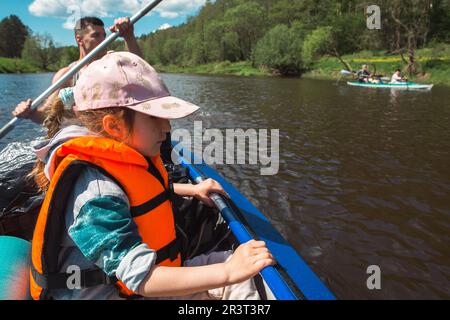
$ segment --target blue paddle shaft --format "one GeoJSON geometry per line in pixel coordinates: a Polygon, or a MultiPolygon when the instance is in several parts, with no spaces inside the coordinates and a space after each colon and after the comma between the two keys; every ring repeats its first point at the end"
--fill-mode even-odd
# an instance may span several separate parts
{"type": "MultiPolygon", "coordinates": [[[[237,218],[234,212],[227,204],[221,195],[214,193],[210,194],[210,198],[213,202],[224,218],[227,221],[230,228],[233,232],[240,244],[241,243],[245,243],[254,239],[253,238],[245,227],[237,218]]],[[[298,298],[284,282],[276,281],[269,281],[267,283],[270,288],[277,299],[282,300],[297,300],[298,298]]],[[[273,279],[279,276],[278,273],[273,266],[267,266],[260,273],[264,279],[273,279]]],[[[202,175],[191,166],[190,169],[192,169],[191,173],[196,183],[200,183],[205,180],[202,175]]]]}

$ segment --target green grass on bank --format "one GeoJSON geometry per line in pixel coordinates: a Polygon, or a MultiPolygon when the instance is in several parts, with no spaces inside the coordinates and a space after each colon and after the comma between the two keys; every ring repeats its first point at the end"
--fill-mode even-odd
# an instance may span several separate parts
{"type": "Polygon", "coordinates": [[[32,73],[43,72],[40,69],[26,62],[21,59],[16,59],[0,57],[0,73],[32,73]]]}
{"type": "MultiPolygon", "coordinates": [[[[450,45],[441,44],[431,48],[421,49],[416,51],[416,66],[419,72],[417,76],[412,77],[411,80],[416,82],[450,86],[450,45]]],[[[351,55],[347,55],[343,57],[352,67],[354,70],[358,70],[362,64],[368,64],[371,72],[376,67],[377,74],[381,74],[390,77],[397,68],[404,70],[406,69],[406,64],[401,59],[400,55],[388,56],[384,55],[384,52],[378,52],[364,51],[351,55]]],[[[344,69],[343,64],[333,57],[323,57],[313,65],[310,71],[302,75],[304,78],[325,79],[340,79],[340,70],[344,69]]]]}
{"type": "Polygon", "coordinates": [[[220,62],[194,66],[177,66],[173,65],[165,66],[159,65],[155,66],[157,70],[161,72],[176,73],[206,74],[228,75],[247,76],[269,76],[270,74],[269,70],[262,68],[256,68],[252,66],[251,62],[247,61],[239,62],[232,63],[228,61],[223,61],[225,62],[220,62]]]}

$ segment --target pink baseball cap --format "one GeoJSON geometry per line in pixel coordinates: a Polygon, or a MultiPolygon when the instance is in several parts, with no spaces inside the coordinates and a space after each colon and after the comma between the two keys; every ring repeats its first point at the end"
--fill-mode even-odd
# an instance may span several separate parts
{"type": "Polygon", "coordinates": [[[145,60],[134,54],[127,52],[114,52],[107,54],[102,58],[92,63],[83,71],[74,88],[75,105],[73,109],[77,111],[91,110],[115,107],[126,107],[155,117],[167,119],[178,119],[190,115],[200,108],[196,105],[170,95],[169,91],[158,73],[145,60]]]}

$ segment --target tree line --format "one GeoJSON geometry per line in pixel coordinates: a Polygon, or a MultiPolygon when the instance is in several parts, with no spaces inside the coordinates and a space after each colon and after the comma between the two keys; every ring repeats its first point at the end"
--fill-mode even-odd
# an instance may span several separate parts
{"type": "Polygon", "coordinates": [[[34,33],[28,26],[24,25],[20,18],[15,15],[11,15],[0,21],[0,57],[13,58],[20,58],[32,65],[42,70],[46,70],[51,71],[67,65],[72,62],[78,59],[78,52],[77,48],[73,46],[61,47],[57,47],[52,37],[48,34],[40,34],[34,33]]]}
{"type": "Polygon", "coordinates": [[[254,66],[266,66],[282,73],[299,73],[311,66],[315,59],[324,55],[331,55],[340,60],[345,68],[352,68],[341,56],[364,50],[383,50],[389,54],[400,54],[410,69],[414,72],[415,50],[428,45],[432,42],[450,42],[450,1],[444,0],[285,0],[217,0],[213,2],[208,0],[197,16],[189,18],[183,25],[147,35],[141,39],[146,59],[154,64],[186,66],[222,61],[251,61],[254,66]],[[381,30],[368,30],[366,23],[366,7],[375,3],[381,8],[381,30]]]}
{"type": "MultiPolygon", "coordinates": [[[[273,69],[282,74],[298,74],[309,68],[315,60],[324,55],[331,55],[340,60],[345,68],[351,69],[350,65],[343,59],[343,55],[365,50],[382,50],[389,54],[399,54],[411,72],[415,72],[415,50],[426,46],[433,42],[450,42],[450,1],[446,0],[250,0],[208,0],[197,15],[188,18],[184,24],[142,36],[138,39],[146,60],[153,64],[187,66],[226,61],[234,62],[249,61],[256,67],[263,66],[273,69]],[[375,3],[381,8],[381,30],[369,30],[366,25],[366,7],[375,3]]],[[[9,57],[20,57],[44,70],[65,66],[79,57],[76,47],[57,47],[48,34],[35,34],[14,15],[0,21],[0,56],[9,57]]],[[[123,42],[118,41],[113,45],[113,49],[123,49],[123,42]]]]}

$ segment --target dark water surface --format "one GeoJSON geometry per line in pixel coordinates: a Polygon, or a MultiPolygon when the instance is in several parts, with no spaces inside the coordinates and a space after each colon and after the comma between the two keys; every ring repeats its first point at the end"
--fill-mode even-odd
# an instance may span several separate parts
{"type": "MultiPolygon", "coordinates": [[[[192,129],[192,120],[203,120],[203,128],[231,128],[280,129],[280,170],[276,176],[261,176],[259,165],[219,165],[215,167],[259,207],[339,298],[403,298],[407,299],[450,298],[450,129],[450,88],[436,87],[430,92],[401,92],[348,87],[331,81],[288,79],[221,77],[170,74],[163,77],[172,93],[203,106],[202,110],[193,117],[173,123],[173,128],[186,127],[192,129]],[[371,265],[378,265],[381,269],[381,290],[368,291],[366,268],[371,265]]],[[[0,125],[10,120],[10,108],[22,99],[37,96],[50,82],[51,74],[35,75],[0,75],[0,125]]],[[[25,122],[0,142],[0,150],[8,145],[11,150],[27,149],[29,143],[42,133],[38,126],[25,122]]]]}

